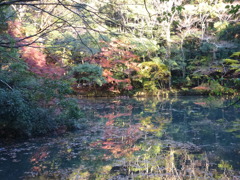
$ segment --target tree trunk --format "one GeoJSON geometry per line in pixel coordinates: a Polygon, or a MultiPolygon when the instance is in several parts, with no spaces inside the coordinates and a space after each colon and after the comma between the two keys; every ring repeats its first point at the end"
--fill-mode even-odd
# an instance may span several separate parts
{"type": "Polygon", "coordinates": [[[172,82],[171,76],[170,74],[169,79],[169,89],[171,89],[172,84],[171,80],[172,82]]]}

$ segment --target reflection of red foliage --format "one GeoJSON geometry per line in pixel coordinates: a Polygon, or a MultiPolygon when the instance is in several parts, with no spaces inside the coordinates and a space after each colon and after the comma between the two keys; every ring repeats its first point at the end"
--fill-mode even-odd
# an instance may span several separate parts
{"type": "Polygon", "coordinates": [[[37,166],[33,166],[35,167],[32,167],[32,171],[35,172],[41,172],[41,168],[37,166]]]}
{"type": "Polygon", "coordinates": [[[135,55],[130,51],[131,47],[129,44],[118,41],[116,40],[109,43],[103,42],[106,46],[101,49],[101,52],[93,56],[87,58],[84,60],[90,63],[97,64],[98,64],[104,69],[103,74],[103,75],[106,79],[108,83],[108,89],[111,91],[118,91],[119,87],[120,84],[124,84],[124,87],[120,87],[125,90],[130,90],[134,87],[132,87],[130,77],[132,72],[140,70],[137,66],[138,63],[134,62],[139,60],[139,57],[135,55]],[[120,72],[124,74],[125,78],[117,79],[113,77],[116,72],[120,72]]]}
{"type": "Polygon", "coordinates": [[[206,102],[196,102],[193,104],[200,105],[206,105],[206,102]]]}
{"type": "Polygon", "coordinates": [[[44,48],[34,43],[33,42],[31,45],[27,45],[33,41],[33,39],[32,38],[28,38],[24,39],[25,37],[22,32],[22,30],[21,23],[17,21],[8,21],[8,32],[16,41],[16,45],[20,46],[21,51],[20,52],[21,56],[25,61],[28,65],[30,70],[31,71],[36,74],[44,77],[53,78],[59,78],[63,75],[65,71],[60,67],[58,67],[53,64],[47,64],[46,59],[46,55],[39,49],[44,48]]]}
{"type": "Polygon", "coordinates": [[[42,147],[38,149],[37,152],[34,153],[30,160],[31,162],[38,163],[38,162],[43,160],[48,156],[47,147],[42,147]]]}
{"type": "Polygon", "coordinates": [[[110,123],[108,122],[114,122],[114,119],[119,117],[126,116],[131,116],[131,113],[119,113],[115,115],[114,114],[113,112],[112,114],[102,115],[104,116],[99,115],[99,117],[103,118],[107,118],[108,120],[106,123],[106,125],[110,123]]]}
{"type": "Polygon", "coordinates": [[[104,140],[95,142],[90,145],[95,147],[99,146],[103,149],[109,150],[116,157],[121,157],[121,156],[130,154],[135,151],[139,150],[139,148],[134,146],[134,144],[141,136],[142,138],[142,133],[140,129],[140,124],[130,125],[127,126],[129,127],[122,127],[114,126],[114,119],[124,116],[131,116],[131,113],[121,113],[115,114],[111,113],[113,114],[102,115],[104,116],[98,116],[101,117],[109,119],[106,123],[104,134],[104,140]]]}
{"type": "Polygon", "coordinates": [[[106,126],[109,126],[114,124],[114,120],[109,120],[106,122],[106,126]]]}
{"type": "Polygon", "coordinates": [[[30,160],[33,165],[34,165],[31,170],[34,172],[35,172],[39,173],[43,171],[44,167],[45,168],[47,167],[39,165],[40,162],[45,160],[48,157],[49,153],[47,150],[49,149],[45,146],[42,147],[40,147],[32,156],[30,160]]]}
{"type": "Polygon", "coordinates": [[[120,157],[127,154],[130,154],[135,151],[139,150],[139,148],[138,147],[134,147],[134,143],[142,136],[142,134],[139,128],[140,128],[140,125],[138,124],[134,125],[129,125],[129,127],[127,128],[121,128],[111,125],[107,125],[105,130],[104,137],[104,139],[106,140],[102,141],[101,147],[102,149],[106,149],[113,153],[114,156],[116,157],[120,157]]]}

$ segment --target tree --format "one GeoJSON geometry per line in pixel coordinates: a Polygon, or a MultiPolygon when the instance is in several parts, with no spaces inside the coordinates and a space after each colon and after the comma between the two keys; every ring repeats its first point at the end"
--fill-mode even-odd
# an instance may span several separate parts
{"type": "Polygon", "coordinates": [[[103,68],[103,75],[106,79],[107,83],[106,86],[110,91],[114,91],[119,92],[126,90],[130,90],[133,88],[131,84],[131,82],[132,74],[138,70],[137,65],[137,61],[139,61],[139,57],[130,51],[131,45],[127,43],[118,40],[114,40],[109,43],[103,42],[102,43],[106,45],[101,49],[101,52],[85,59],[84,61],[90,63],[97,64],[103,68]]]}
{"type": "Polygon", "coordinates": [[[168,76],[170,75],[168,70],[166,66],[164,64],[160,64],[153,62],[149,61],[151,62],[144,62],[138,65],[138,66],[140,69],[138,73],[139,77],[138,81],[142,82],[143,86],[143,90],[147,91],[148,92],[158,92],[159,89],[164,89],[168,83],[168,76]]]}
{"type": "Polygon", "coordinates": [[[85,63],[86,64],[80,64],[72,68],[72,72],[70,73],[74,76],[73,77],[77,79],[78,87],[79,88],[83,86],[93,86],[95,87],[96,85],[101,86],[105,83],[105,80],[102,75],[102,68],[99,66],[98,65],[85,63]]]}

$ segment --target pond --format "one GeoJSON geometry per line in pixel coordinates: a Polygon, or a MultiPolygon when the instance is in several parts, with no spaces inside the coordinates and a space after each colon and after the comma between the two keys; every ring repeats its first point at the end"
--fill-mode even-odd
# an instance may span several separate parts
{"type": "Polygon", "coordinates": [[[203,97],[173,97],[168,99],[158,98],[134,98],[120,97],[111,99],[103,98],[79,100],[86,113],[86,117],[80,120],[81,125],[78,131],[66,133],[49,137],[30,139],[26,141],[15,143],[10,143],[2,142],[0,145],[0,179],[5,180],[28,179],[103,179],[172,179],[170,180],[179,179],[240,179],[240,111],[239,107],[230,106],[226,108],[221,108],[229,105],[229,100],[203,97]]]}

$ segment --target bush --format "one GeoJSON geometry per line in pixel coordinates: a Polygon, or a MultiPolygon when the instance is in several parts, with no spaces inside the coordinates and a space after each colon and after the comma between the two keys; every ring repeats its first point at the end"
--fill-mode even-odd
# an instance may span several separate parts
{"type": "Polygon", "coordinates": [[[47,109],[40,108],[35,105],[27,100],[26,99],[21,91],[17,90],[11,90],[0,88],[0,134],[3,136],[26,136],[37,135],[45,133],[52,129],[57,125],[51,119],[49,113],[47,109]]]}
{"type": "Polygon", "coordinates": [[[67,94],[71,93],[70,84],[71,84],[70,80],[67,81],[62,78],[61,80],[54,80],[41,77],[29,72],[26,65],[20,58],[18,64],[9,59],[1,68],[0,75],[0,135],[3,137],[12,137],[35,136],[45,134],[51,131],[55,130],[61,126],[65,126],[72,129],[75,125],[75,121],[82,116],[79,106],[76,101],[68,101],[67,94]],[[61,102],[69,102],[71,105],[65,105],[61,102]]]}
{"type": "Polygon", "coordinates": [[[42,107],[36,102],[30,100],[25,97],[23,93],[19,90],[11,90],[0,88],[0,135],[3,137],[9,136],[16,137],[18,136],[25,137],[35,136],[45,134],[58,128],[62,126],[66,126],[68,130],[80,126],[78,121],[79,117],[82,117],[82,113],[76,100],[74,99],[69,99],[65,98],[61,100],[52,107],[42,107]]]}

